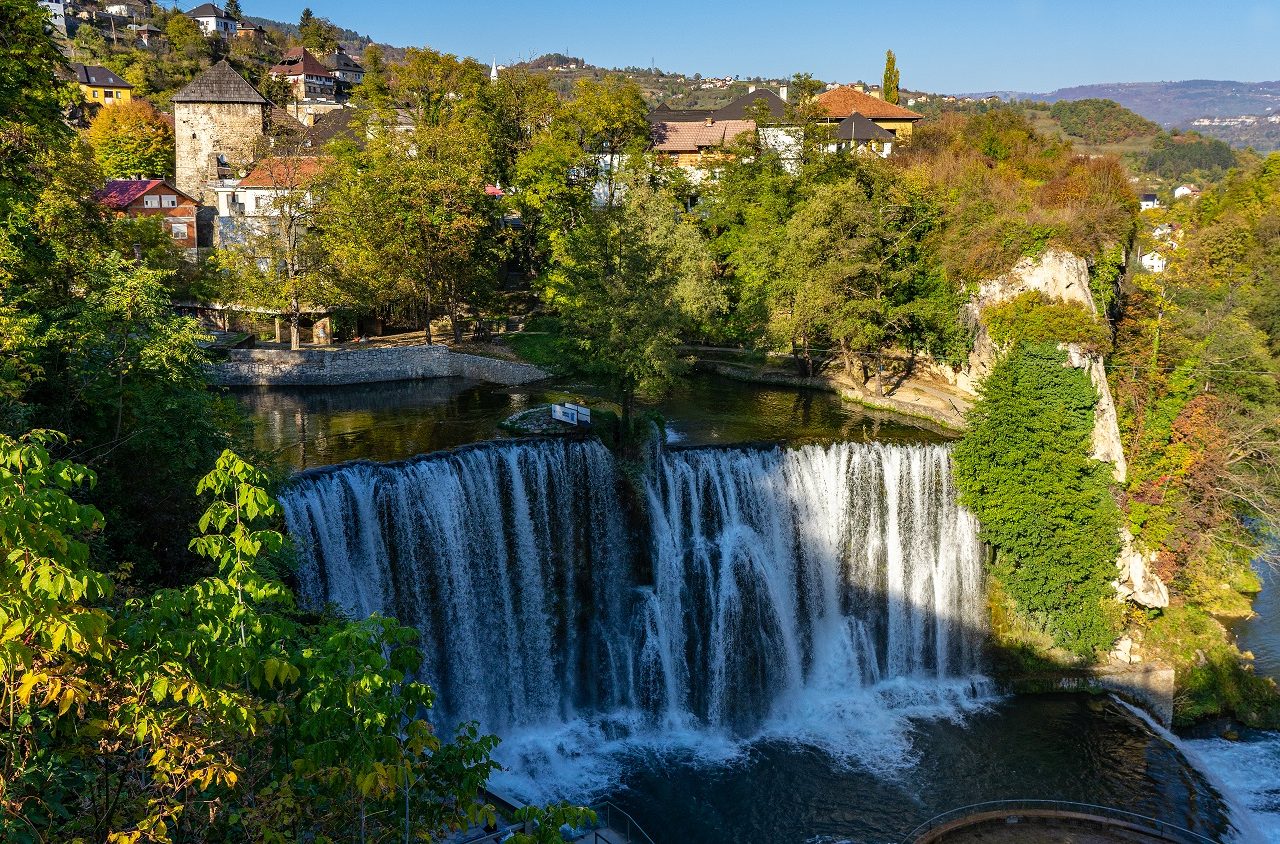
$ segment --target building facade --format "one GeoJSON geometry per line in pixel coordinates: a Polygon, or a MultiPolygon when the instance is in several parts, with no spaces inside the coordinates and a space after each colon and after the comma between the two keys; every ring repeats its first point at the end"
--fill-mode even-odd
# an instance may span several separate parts
{"type": "Polygon", "coordinates": [[[214,201],[214,187],[218,180],[236,178],[244,173],[263,149],[269,124],[270,103],[224,60],[204,72],[173,97],[176,156],[176,186],[205,205],[214,201]]]}
{"type": "Polygon", "coordinates": [[[73,63],[70,67],[87,104],[92,110],[107,105],[130,102],[133,86],[105,67],[73,63]]]}
{"type": "Polygon", "coordinates": [[[120,215],[131,217],[159,217],[166,233],[170,235],[175,247],[183,251],[186,257],[194,259],[199,243],[197,221],[200,204],[192,197],[163,180],[109,180],[103,189],[95,194],[96,201],[120,215]]]}
{"type": "Polygon", "coordinates": [[[235,18],[229,16],[222,9],[211,3],[204,3],[188,11],[185,15],[195,21],[205,35],[216,36],[226,39],[234,38],[237,34],[238,22],[235,18]]]}

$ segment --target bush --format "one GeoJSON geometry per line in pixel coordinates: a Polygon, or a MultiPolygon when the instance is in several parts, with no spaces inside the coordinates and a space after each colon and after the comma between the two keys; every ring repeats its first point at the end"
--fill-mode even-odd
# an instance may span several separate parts
{"type": "Polygon", "coordinates": [[[1102,351],[1110,342],[1110,331],[1107,324],[1081,304],[1048,298],[1038,291],[1028,291],[1004,302],[985,308],[982,317],[995,343],[1002,348],[1018,344],[1071,343],[1093,352],[1102,351]]]}
{"type": "Polygon", "coordinates": [[[1109,490],[1109,467],[1088,456],[1096,395],[1087,373],[1065,366],[1065,353],[1048,344],[1020,344],[993,368],[969,417],[969,429],[952,454],[962,503],[972,509],[982,523],[982,537],[997,550],[994,573],[1022,611],[1051,635],[1058,646],[1087,657],[1112,643],[1119,625],[1120,605],[1114,601],[1110,584],[1119,547],[1120,514],[1109,490]]]}

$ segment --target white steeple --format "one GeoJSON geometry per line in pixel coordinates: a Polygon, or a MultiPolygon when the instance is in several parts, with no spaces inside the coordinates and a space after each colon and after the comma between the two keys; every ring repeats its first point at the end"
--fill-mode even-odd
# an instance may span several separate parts
{"type": "Polygon", "coordinates": [[[498,67],[496,61],[496,55],[493,60],[490,74],[490,78],[491,82],[496,82],[498,79],[498,67]]]}

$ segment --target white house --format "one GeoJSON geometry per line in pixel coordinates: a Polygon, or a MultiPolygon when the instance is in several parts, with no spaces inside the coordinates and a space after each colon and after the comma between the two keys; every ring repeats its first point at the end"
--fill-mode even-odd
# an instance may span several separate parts
{"type": "Polygon", "coordinates": [[[203,3],[184,14],[195,21],[206,35],[216,35],[226,39],[235,37],[237,33],[238,21],[228,15],[220,8],[211,3],[203,3]]]}
{"type": "Polygon", "coordinates": [[[1200,191],[1196,186],[1188,184],[1184,184],[1175,188],[1173,195],[1175,199],[1180,199],[1184,197],[1196,197],[1200,195],[1200,191]]]}
{"type": "Polygon", "coordinates": [[[1145,193],[1140,195],[1140,210],[1144,211],[1148,210],[1152,210],[1162,207],[1156,194],[1152,193],[1145,193]]]}
{"type": "Polygon", "coordinates": [[[1143,268],[1152,273],[1163,273],[1167,266],[1167,261],[1164,256],[1157,252],[1149,252],[1142,255],[1140,261],[1143,268]]]}
{"type": "Polygon", "coordinates": [[[65,35],[66,33],[66,16],[65,3],[60,0],[39,0],[39,5],[46,10],[49,15],[52,25],[59,31],[65,35]]]}

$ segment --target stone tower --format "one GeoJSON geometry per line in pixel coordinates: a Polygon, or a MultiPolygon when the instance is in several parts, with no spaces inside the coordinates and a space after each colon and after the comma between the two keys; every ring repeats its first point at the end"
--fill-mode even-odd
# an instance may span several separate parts
{"type": "Polygon", "coordinates": [[[210,183],[220,178],[237,178],[260,151],[268,132],[271,104],[224,60],[202,73],[173,97],[176,155],[176,187],[208,205],[216,199],[210,183]]]}

